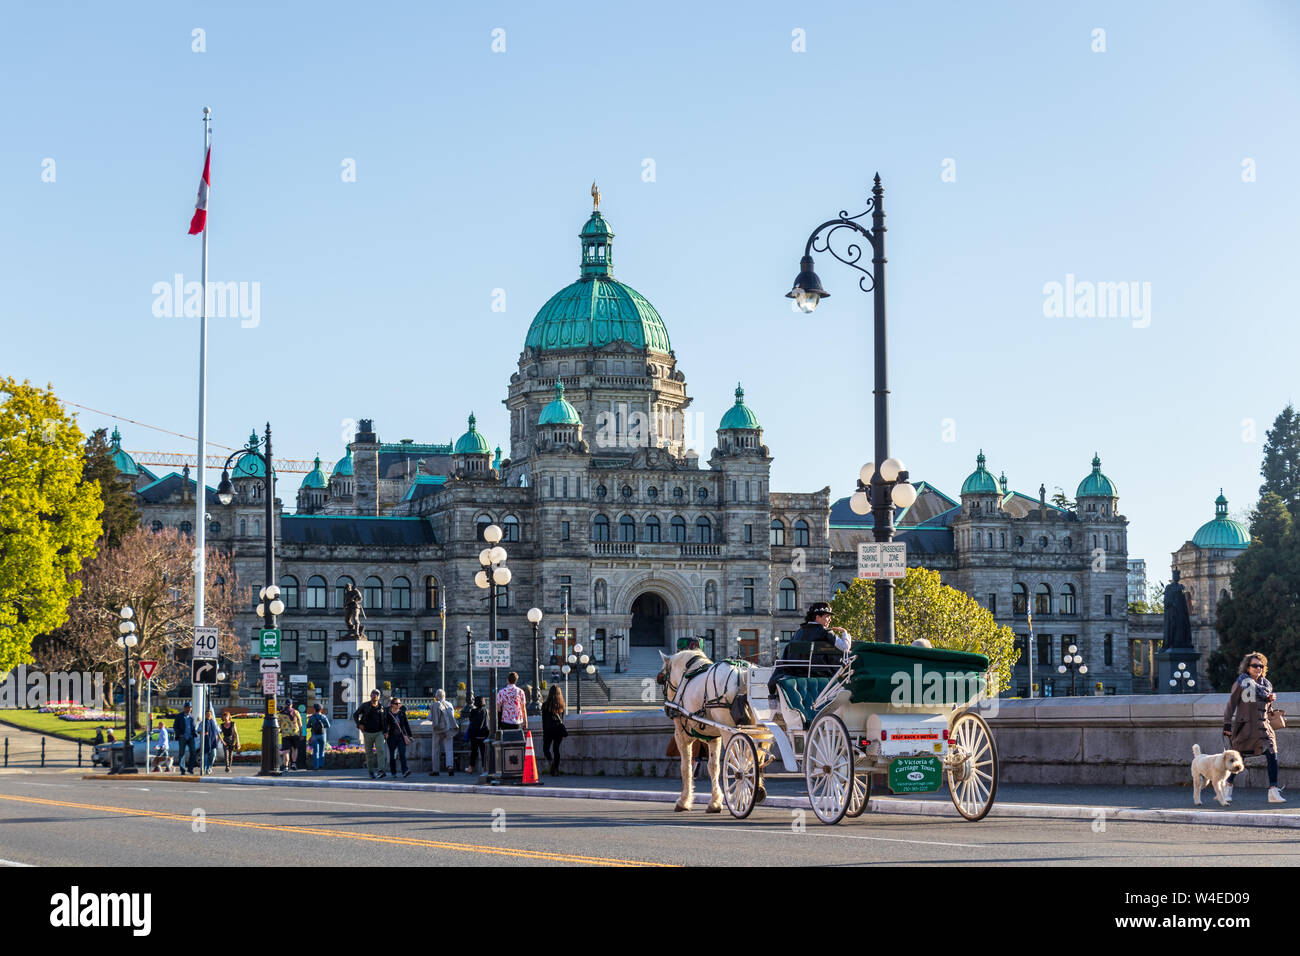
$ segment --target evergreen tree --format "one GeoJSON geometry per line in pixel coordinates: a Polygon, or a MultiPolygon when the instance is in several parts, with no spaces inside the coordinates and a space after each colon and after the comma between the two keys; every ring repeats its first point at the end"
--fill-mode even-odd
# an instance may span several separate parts
{"type": "Polygon", "coordinates": [[[85,443],[84,454],[83,481],[97,481],[104,506],[101,521],[103,543],[109,547],[118,547],[125,536],[138,525],[140,516],[131,486],[120,480],[112,456],[111,447],[106,436],[106,429],[101,428],[92,433],[85,443]]]}
{"type": "Polygon", "coordinates": [[[1266,434],[1261,472],[1265,482],[1260,488],[1261,498],[1271,492],[1277,494],[1286,505],[1292,516],[1300,516],[1300,419],[1291,403],[1275,419],[1273,427],[1266,434]]]}

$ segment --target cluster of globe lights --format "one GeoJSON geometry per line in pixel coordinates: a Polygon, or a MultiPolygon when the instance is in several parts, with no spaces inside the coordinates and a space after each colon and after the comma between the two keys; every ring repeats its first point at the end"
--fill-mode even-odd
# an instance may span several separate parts
{"type": "Polygon", "coordinates": [[[506,550],[498,544],[503,535],[502,529],[494,523],[484,529],[484,540],[491,546],[482,550],[479,555],[480,564],[484,567],[475,576],[475,585],[482,589],[488,589],[491,583],[504,587],[510,583],[512,575],[511,571],[503,566],[508,556],[506,550]],[[491,573],[491,582],[487,576],[491,573]]]}
{"type": "Polygon", "coordinates": [[[256,608],[256,614],[260,617],[264,617],[268,609],[273,616],[278,616],[284,612],[286,606],[280,599],[280,588],[273,584],[261,589],[259,596],[260,602],[256,608]]]}
{"type": "Polygon", "coordinates": [[[135,647],[139,641],[135,633],[136,625],[132,619],[134,615],[133,609],[127,605],[120,609],[119,637],[115,639],[119,647],[135,647]]]}
{"type": "Polygon", "coordinates": [[[1087,665],[1083,664],[1083,657],[1078,654],[1078,648],[1075,644],[1070,644],[1067,649],[1064,658],[1064,663],[1058,665],[1058,673],[1063,674],[1067,672],[1067,664],[1072,664],[1078,665],[1077,670],[1080,675],[1085,675],[1089,672],[1087,665]]]}
{"type": "MultiPolygon", "coordinates": [[[[887,485],[891,485],[890,497],[894,505],[900,508],[910,507],[917,499],[916,488],[904,477],[907,473],[904,465],[900,460],[891,457],[882,462],[879,469],[880,478],[887,485]]],[[[869,462],[861,468],[859,475],[860,490],[856,491],[850,499],[850,508],[856,515],[868,515],[871,511],[871,502],[868,490],[876,473],[876,467],[873,462],[869,462]]]]}

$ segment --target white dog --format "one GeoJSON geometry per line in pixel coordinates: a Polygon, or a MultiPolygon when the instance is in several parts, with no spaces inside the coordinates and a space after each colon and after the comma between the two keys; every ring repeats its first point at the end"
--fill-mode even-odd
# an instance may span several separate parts
{"type": "Polygon", "coordinates": [[[1206,783],[1212,786],[1215,792],[1215,800],[1225,807],[1231,802],[1231,793],[1227,780],[1230,774],[1240,773],[1244,771],[1244,763],[1239,752],[1235,750],[1226,750],[1222,753],[1213,755],[1202,755],[1199,746],[1194,744],[1191,771],[1193,782],[1193,801],[1196,806],[1201,806],[1200,792],[1206,783]]]}

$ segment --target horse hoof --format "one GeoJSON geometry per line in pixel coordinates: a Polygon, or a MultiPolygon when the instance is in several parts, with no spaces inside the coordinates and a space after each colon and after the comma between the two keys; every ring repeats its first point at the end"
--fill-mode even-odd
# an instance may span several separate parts
{"type": "Polygon", "coordinates": [[[760,786],[756,791],[754,800],[755,804],[760,804],[765,801],[767,794],[766,790],[760,786]]]}
{"type": "Polygon", "coordinates": [[[673,807],[675,812],[684,812],[689,810],[691,808],[677,804],[673,807]]]}
{"type": "Polygon", "coordinates": [[[720,805],[717,806],[713,805],[709,805],[706,809],[706,813],[715,814],[721,813],[722,809],[720,805]]]}

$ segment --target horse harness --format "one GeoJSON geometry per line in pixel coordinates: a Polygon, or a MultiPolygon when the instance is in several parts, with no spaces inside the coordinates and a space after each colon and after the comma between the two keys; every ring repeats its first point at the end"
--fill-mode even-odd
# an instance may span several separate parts
{"type": "Polygon", "coordinates": [[[665,714],[672,719],[686,721],[685,732],[696,739],[710,741],[720,737],[719,733],[705,733],[690,726],[690,718],[707,717],[707,712],[714,709],[726,709],[730,711],[731,701],[726,698],[729,692],[734,700],[734,692],[731,688],[732,677],[736,677],[736,690],[740,689],[737,668],[744,662],[726,660],[715,663],[701,655],[698,663],[687,670],[676,687],[671,686],[666,674],[664,681],[665,714]],[[705,698],[700,709],[687,715],[684,707],[679,703],[689,681],[705,675],[705,698]],[[720,670],[725,664],[731,668],[730,674],[723,680],[722,686],[718,685],[720,670]]]}

